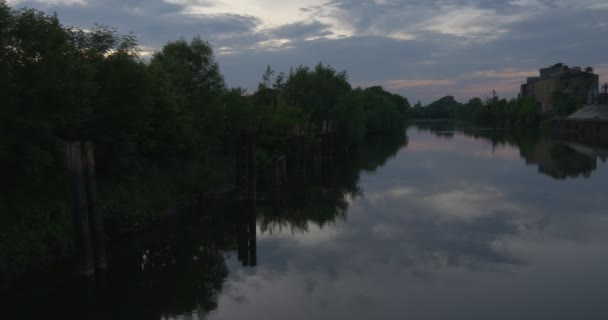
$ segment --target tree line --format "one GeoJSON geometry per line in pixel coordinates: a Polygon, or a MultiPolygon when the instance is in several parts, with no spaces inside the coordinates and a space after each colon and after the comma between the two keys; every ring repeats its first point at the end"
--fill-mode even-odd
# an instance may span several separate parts
{"type": "Polygon", "coordinates": [[[419,104],[415,105],[409,112],[410,117],[416,119],[455,119],[480,124],[504,127],[533,128],[537,128],[548,115],[542,113],[540,106],[533,97],[527,97],[508,100],[503,98],[496,97],[483,100],[477,97],[470,99],[465,103],[461,103],[455,100],[454,96],[445,96],[435,101],[424,107],[419,104]]]}
{"type": "Polygon", "coordinates": [[[0,41],[2,49],[0,60],[0,86],[2,101],[2,159],[13,159],[11,167],[22,173],[33,168],[42,172],[52,161],[56,141],[93,140],[100,151],[100,167],[120,169],[143,159],[159,163],[195,158],[205,159],[208,155],[219,151],[241,128],[252,128],[263,134],[288,134],[296,123],[305,123],[311,133],[322,120],[349,120],[359,136],[389,133],[392,129],[401,128],[409,104],[406,98],[387,92],[382,87],[354,88],[348,83],[347,71],[338,71],[328,65],[319,64],[313,68],[302,66],[277,75],[269,66],[255,93],[248,95],[244,89],[227,87],[210,45],[197,36],[190,41],[183,39],[168,42],[146,62],[139,56],[136,38],[132,35],[120,35],[111,27],[99,26],[86,30],[62,25],[56,15],[48,15],[34,9],[12,10],[3,0],[0,4],[0,41]]]}
{"type": "Polygon", "coordinates": [[[461,103],[455,100],[454,96],[445,96],[423,107],[418,101],[408,112],[409,117],[415,119],[456,119],[480,124],[504,127],[533,128],[537,128],[547,119],[557,116],[559,117],[566,116],[577,110],[577,104],[576,99],[571,95],[563,93],[555,93],[552,98],[554,109],[551,113],[543,113],[541,107],[534,97],[520,97],[508,100],[504,98],[495,97],[483,99],[477,97],[469,99],[466,103],[461,103]]]}

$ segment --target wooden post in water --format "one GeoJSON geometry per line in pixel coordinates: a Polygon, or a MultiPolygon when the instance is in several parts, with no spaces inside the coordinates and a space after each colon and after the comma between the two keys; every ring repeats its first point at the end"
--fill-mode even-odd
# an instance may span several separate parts
{"type": "Polygon", "coordinates": [[[85,181],[85,177],[82,157],[81,142],[66,143],[66,156],[67,172],[69,180],[73,210],[73,218],[75,229],[76,242],[75,245],[79,266],[79,274],[86,276],[90,276],[94,274],[93,251],[91,245],[91,237],[85,181]]]}
{"type": "Polygon", "coordinates": [[[255,161],[255,134],[250,131],[243,130],[240,134],[237,146],[236,158],[236,187],[239,200],[240,199],[256,199],[256,187],[257,181],[255,161]]]}
{"type": "Polygon", "coordinates": [[[237,159],[236,164],[237,183],[236,183],[238,194],[239,199],[246,199],[248,192],[248,172],[248,164],[247,157],[248,159],[247,140],[247,132],[244,130],[239,133],[239,139],[237,145],[237,159]]]}
{"type": "Polygon", "coordinates": [[[279,186],[281,185],[280,172],[280,168],[279,157],[281,157],[277,154],[274,154],[272,158],[272,185],[275,186],[279,186]]]}
{"type": "Polygon", "coordinates": [[[247,168],[248,174],[247,199],[256,199],[257,195],[257,185],[256,162],[256,153],[255,134],[250,131],[247,134],[247,168]]]}
{"type": "Polygon", "coordinates": [[[281,186],[287,182],[286,163],[286,156],[282,152],[278,154],[274,154],[272,160],[272,186],[281,186]]]}
{"type": "Polygon", "coordinates": [[[317,137],[314,142],[313,149],[313,166],[314,174],[316,175],[320,173],[320,169],[322,166],[323,141],[323,137],[317,137]]]}
{"type": "Polygon", "coordinates": [[[245,162],[246,156],[244,145],[244,132],[240,132],[237,143],[236,154],[236,180],[235,184],[237,193],[237,198],[240,200],[245,198],[246,191],[245,186],[247,185],[246,180],[247,179],[246,175],[247,171],[245,162]]]}
{"type": "Polygon", "coordinates": [[[105,243],[105,236],[102,219],[97,204],[97,199],[96,176],[94,154],[94,146],[92,142],[89,141],[84,143],[82,151],[82,158],[84,163],[85,175],[85,184],[88,206],[87,206],[89,218],[90,228],[92,235],[92,246],[95,260],[95,264],[98,269],[104,269],[107,267],[107,263],[105,243]]]}
{"type": "Polygon", "coordinates": [[[304,130],[304,126],[299,123],[295,125],[293,132],[294,136],[293,139],[295,151],[294,161],[295,165],[295,172],[300,175],[305,173],[306,163],[306,157],[305,135],[306,131],[304,130]]]}

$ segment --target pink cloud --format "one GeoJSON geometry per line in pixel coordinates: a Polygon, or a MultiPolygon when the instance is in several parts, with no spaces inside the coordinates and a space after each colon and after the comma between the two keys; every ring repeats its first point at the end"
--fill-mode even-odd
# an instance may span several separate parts
{"type": "Polygon", "coordinates": [[[510,79],[505,81],[503,80],[489,82],[481,84],[473,84],[469,86],[452,90],[456,95],[475,96],[480,97],[491,96],[494,89],[499,97],[510,97],[517,93],[519,89],[520,84],[524,82],[517,79],[510,79]]]}
{"type": "Polygon", "coordinates": [[[463,74],[462,77],[473,78],[488,78],[505,79],[509,79],[516,78],[524,80],[528,77],[538,76],[538,70],[534,69],[534,70],[507,68],[508,69],[496,70],[485,70],[472,72],[467,74],[463,74]]]}
{"type": "Polygon", "coordinates": [[[387,87],[392,89],[396,89],[414,87],[436,86],[441,85],[450,85],[454,84],[454,80],[448,79],[443,79],[441,80],[390,80],[386,81],[387,87]]]}

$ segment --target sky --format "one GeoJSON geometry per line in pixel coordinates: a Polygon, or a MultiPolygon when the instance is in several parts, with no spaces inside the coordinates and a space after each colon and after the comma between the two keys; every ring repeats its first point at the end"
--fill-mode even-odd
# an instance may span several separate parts
{"type": "Polygon", "coordinates": [[[228,85],[254,91],[267,65],[280,72],[301,65],[315,66],[319,61],[340,70],[347,70],[351,85],[364,87],[378,85],[407,97],[413,105],[418,100],[427,103],[446,95],[452,95],[464,102],[472,97],[490,97],[494,89],[499,97],[514,98],[526,77],[538,75],[538,69],[561,62],[570,66],[593,67],[603,83],[608,81],[608,4],[605,0],[513,0],[509,1],[487,0],[312,0],[308,1],[278,0],[7,0],[13,8],[32,7],[49,13],[56,12],[63,24],[87,29],[99,23],[117,28],[120,33],[134,33],[139,41],[144,59],[168,41],[182,38],[189,39],[197,35],[211,44],[228,85]]]}

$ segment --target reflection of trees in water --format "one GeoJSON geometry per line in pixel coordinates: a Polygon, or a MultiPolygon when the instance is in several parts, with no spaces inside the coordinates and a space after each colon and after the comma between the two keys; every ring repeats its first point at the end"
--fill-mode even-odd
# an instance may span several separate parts
{"type": "Polygon", "coordinates": [[[418,131],[423,132],[429,132],[440,138],[445,138],[449,139],[454,137],[454,130],[456,130],[456,125],[451,121],[422,121],[418,122],[407,123],[407,127],[415,127],[418,131]]]}
{"type": "Polygon", "coordinates": [[[313,223],[321,227],[334,223],[339,220],[346,220],[349,199],[359,196],[361,192],[358,185],[361,171],[373,172],[385,164],[387,160],[396,155],[400,147],[407,146],[407,138],[404,132],[398,135],[370,137],[354,151],[348,154],[337,157],[333,160],[324,162],[303,176],[298,179],[290,179],[290,183],[283,189],[275,189],[271,191],[273,200],[272,205],[260,206],[261,215],[258,219],[262,232],[271,232],[276,229],[289,228],[293,231],[306,232],[309,228],[309,224],[313,223]]]}
{"type": "Polygon", "coordinates": [[[216,215],[191,215],[177,216],[134,237],[110,248],[109,270],[96,280],[75,279],[66,282],[65,276],[59,285],[46,286],[42,283],[37,284],[42,290],[28,290],[23,297],[15,297],[18,304],[8,310],[9,318],[108,319],[170,319],[183,314],[196,314],[195,318],[205,318],[207,313],[217,308],[218,297],[228,273],[224,255],[225,250],[235,247],[234,233],[230,232],[231,222],[216,215]],[[10,317],[12,312],[16,317],[10,317]]]}
{"type": "Polygon", "coordinates": [[[440,123],[430,122],[412,124],[422,131],[427,131],[441,137],[445,137],[445,132],[462,132],[464,136],[490,141],[493,147],[508,146],[518,148],[520,155],[527,164],[537,164],[539,172],[556,179],[576,178],[580,176],[589,177],[592,171],[596,170],[597,166],[596,158],[606,159],[606,152],[602,149],[556,140],[549,137],[541,136],[537,131],[519,131],[482,129],[468,124],[456,122],[444,122],[440,123]]]}
{"type": "Polygon", "coordinates": [[[590,157],[584,154],[578,152],[567,144],[562,142],[558,142],[547,140],[540,142],[532,153],[525,156],[527,161],[538,163],[539,172],[543,173],[557,179],[575,178],[581,175],[585,177],[589,177],[592,171],[596,170],[596,161],[595,157],[590,157]]]}
{"type": "Polygon", "coordinates": [[[172,319],[185,314],[194,318],[205,318],[208,313],[217,308],[218,296],[229,273],[224,259],[227,251],[236,251],[245,265],[255,266],[256,248],[255,233],[251,222],[257,221],[263,231],[271,231],[276,228],[290,228],[295,231],[306,232],[310,223],[321,226],[345,220],[350,198],[358,196],[361,192],[358,186],[361,170],[376,171],[408,141],[402,136],[373,138],[354,152],[326,163],[298,179],[291,177],[287,186],[274,198],[279,202],[258,204],[252,216],[245,206],[233,203],[210,208],[207,202],[190,210],[204,210],[205,214],[180,214],[130,240],[121,242],[119,247],[110,248],[111,255],[106,279],[98,284],[94,281],[87,283],[75,282],[58,290],[50,297],[34,298],[38,293],[32,294],[20,301],[41,301],[41,308],[18,307],[17,318],[39,318],[51,316],[66,319],[172,319]],[[243,234],[244,225],[248,231],[243,234]]]}
{"type": "Polygon", "coordinates": [[[404,130],[400,135],[385,136],[387,137],[381,136],[371,137],[367,139],[365,144],[360,147],[359,157],[357,159],[360,170],[371,172],[375,172],[378,168],[383,166],[387,161],[395,156],[399,152],[400,148],[406,148],[409,141],[404,130]]]}
{"type": "Polygon", "coordinates": [[[194,309],[200,318],[217,307],[218,294],[228,273],[224,258],[223,250],[234,246],[234,240],[227,236],[229,225],[225,222],[213,228],[209,228],[209,223],[216,223],[216,217],[190,217],[178,218],[141,238],[134,239],[128,248],[124,248],[124,254],[120,254],[116,257],[109,275],[111,286],[107,292],[111,294],[105,301],[112,304],[118,314],[142,313],[146,314],[133,314],[131,318],[151,318],[170,317],[185,313],[191,313],[194,309]],[[137,251],[141,255],[134,255],[137,251]]]}
{"type": "Polygon", "coordinates": [[[122,249],[124,254],[118,253],[110,275],[111,286],[106,292],[113,293],[102,300],[119,307],[125,318],[169,318],[194,311],[200,319],[217,307],[217,298],[228,272],[224,258],[224,252],[236,249],[240,260],[245,266],[254,266],[256,262],[255,220],[257,212],[257,220],[263,232],[278,228],[288,227],[295,231],[307,231],[310,223],[322,226],[346,219],[349,198],[358,196],[360,192],[358,184],[361,170],[375,171],[394,155],[406,140],[403,135],[390,138],[372,138],[355,152],[324,163],[299,179],[291,179],[287,187],[275,194],[277,202],[265,204],[240,203],[232,204],[219,210],[207,209],[205,214],[176,217],[171,222],[129,243],[129,247],[122,249]]]}

